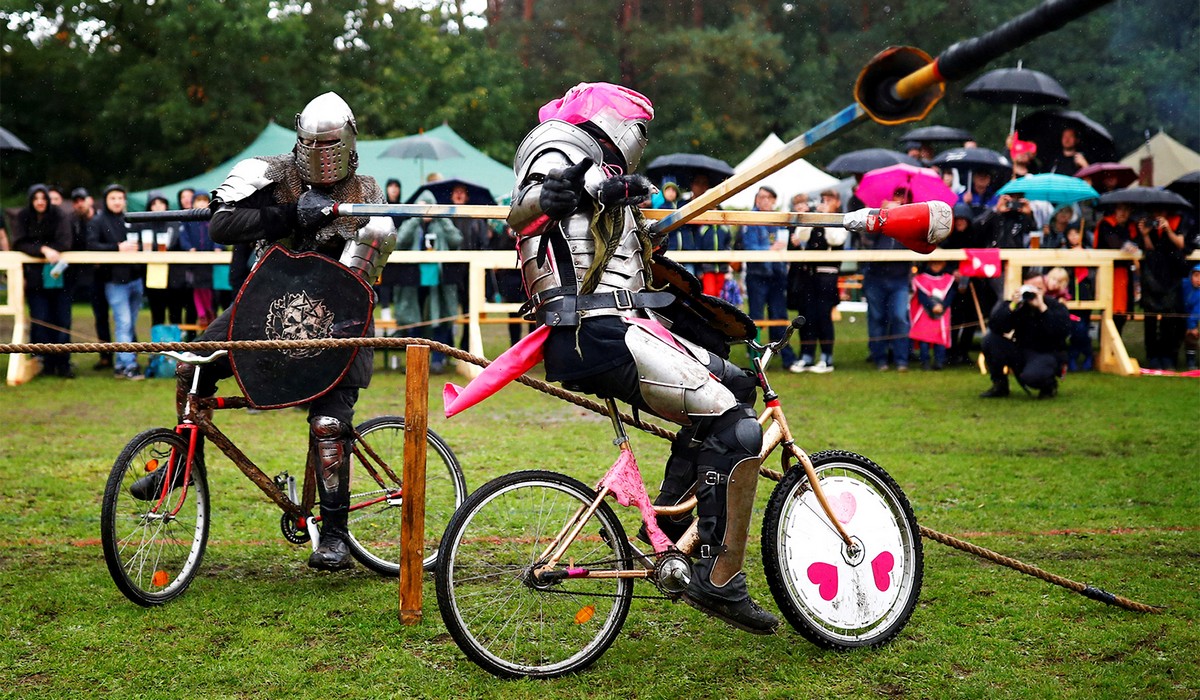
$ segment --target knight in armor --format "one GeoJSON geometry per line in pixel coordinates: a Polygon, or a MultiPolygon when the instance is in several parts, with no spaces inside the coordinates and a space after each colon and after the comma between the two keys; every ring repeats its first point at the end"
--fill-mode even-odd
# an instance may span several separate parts
{"type": "MultiPolygon", "coordinates": [[[[508,221],[518,238],[518,258],[528,295],[527,315],[550,327],[544,346],[545,376],[569,389],[624,401],[636,408],[682,425],[671,451],[656,504],[676,504],[696,490],[701,548],[684,600],[695,608],[749,632],[771,634],[779,622],[750,598],[742,569],[758,477],[762,433],[753,409],[757,384],[753,375],[698,344],[666,330],[673,323],[664,310],[676,300],[672,293],[654,290],[649,257],[661,241],[652,237],[636,206],[653,192],[649,182],[635,173],[647,141],[647,126],[654,113],[649,99],[631,89],[606,83],[580,84],[540,109],[539,122],[518,148],[515,160],[516,185],[508,221]]],[[[659,517],[660,525],[671,539],[678,539],[691,524],[690,516],[682,521],[659,517]]]]}
{"type": "MultiPolygon", "coordinates": [[[[373,177],[357,175],[356,122],[348,103],[331,91],[313,99],[296,117],[296,143],[291,153],[244,160],[236,164],[223,183],[212,193],[210,235],[216,243],[256,245],[261,260],[264,249],[274,244],[296,253],[314,252],[342,263],[370,285],[376,280],[395,244],[396,230],[389,217],[337,217],[331,212],[334,202],[383,204],[384,196],[373,177]]],[[[349,506],[349,477],[354,406],[360,390],[369,386],[374,358],[370,348],[360,348],[339,382],[309,403],[309,459],[316,469],[322,524],[319,544],[307,563],[315,569],[336,570],[354,566],[346,543],[349,506]]],[[[198,395],[214,396],[218,380],[234,374],[227,357],[204,367],[198,395]]],[[[135,482],[130,488],[135,498],[155,499],[161,488],[162,469],[135,482]]],[[[196,340],[227,340],[232,309],[227,309],[196,340]]],[[[182,413],[182,402],[191,386],[195,367],[180,363],[177,373],[177,408],[182,413]]]]}

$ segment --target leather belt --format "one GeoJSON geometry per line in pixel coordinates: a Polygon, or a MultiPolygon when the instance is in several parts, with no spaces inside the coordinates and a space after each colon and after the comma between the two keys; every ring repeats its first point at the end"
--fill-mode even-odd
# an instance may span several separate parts
{"type": "MultiPolygon", "coordinates": [[[[541,299],[551,295],[544,293],[536,294],[526,304],[531,308],[536,308],[535,315],[537,320],[549,326],[577,326],[580,319],[580,312],[614,309],[619,311],[646,308],[661,308],[669,305],[677,299],[671,292],[632,292],[628,290],[620,289],[610,292],[582,295],[564,294],[541,304],[541,299]]],[[[552,294],[559,290],[546,290],[552,294]]]]}

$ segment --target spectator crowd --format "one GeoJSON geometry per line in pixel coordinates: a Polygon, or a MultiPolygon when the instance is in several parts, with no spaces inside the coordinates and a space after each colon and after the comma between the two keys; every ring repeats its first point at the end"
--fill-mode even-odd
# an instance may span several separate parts
{"type": "MultiPolygon", "coordinates": [[[[1116,264],[1113,306],[1118,329],[1140,310],[1145,336],[1144,367],[1163,370],[1196,369],[1200,330],[1200,268],[1186,259],[1198,247],[1195,211],[1171,206],[1096,205],[1094,200],[1059,206],[1029,198],[1007,182],[1029,174],[1052,172],[1072,176],[1077,172],[1102,195],[1121,185],[1113,170],[1089,168],[1073,128],[1065,128],[1059,151],[1039,157],[1036,145],[1011,134],[1006,145],[1010,160],[1002,167],[934,167],[956,198],[952,233],[942,247],[963,249],[1034,248],[1082,251],[1091,248],[1142,252],[1141,260],[1116,264]]],[[[66,264],[62,252],[81,250],[120,252],[217,250],[203,221],[137,225],[126,222],[126,188],[108,184],[96,200],[84,186],[69,191],[39,183],[29,187],[26,205],[6,212],[0,245],[46,261],[25,265],[25,292],[32,322],[31,343],[69,342],[72,303],[89,304],[93,312],[93,337],[102,342],[134,342],[139,311],[148,305],[153,327],[182,329],[182,339],[207,325],[232,299],[251,264],[248,250],[235,250],[231,265],[66,264]]],[[[989,320],[1003,309],[1002,326],[1011,330],[1017,297],[1004,298],[1000,273],[980,277],[957,262],[932,261],[916,266],[903,262],[872,262],[857,266],[867,310],[869,361],[880,371],[908,372],[911,363],[929,371],[967,362],[978,333],[988,333],[989,320]]],[[[754,320],[768,320],[771,339],[779,337],[791,310],[805,317],[797,345],[781,353],[782,366],[795,373],[827,374],[833,371],[837,306],[851,294],[842,283],[853,268],[834,262],[758,262],[745,265],[706,263],[685,266],[701,281],[704,292],[743,305],[754,320]]],[[[468,310],[466,264],[419,263],[388,266],[377,287],[383,332],[414,334],[466,349],[466,329],[455,343],[455,321],[468,310]]],[[[894,239],[876,235],[853,236],[837,226],[725,226],[706,224],[681,226],[665,241],[666,252],[740,250],[887,250],[901,247],[894,239]]],[[[501,220],[396,218],[399,251],[513,249],[516,238],[501,220]]],[[[1094,269],[1081,265],[1034,271],[1038,302],[1029,307],[1059,309],[1062,301],[1095,299],[1094,269]]],[[[1090,312],[1079,309],[1049,342],[1055,370],[1086,371],[1095,366],[1090,312]]],[[[786,193],[790,211],[844,212],[864,207],[857,185],[845,203],[837,187],[814,193],[786,193]]],[[[696,172],[684,184],[665,178],[648,206],[672,209],[705,192],[711,184],[706,173],[696,172]]],[[[124,380],[155,374],[131,353],[102,353],[96,367],[124,380]]],[[[517,303],[525,299],[517,270],[497,270],[487,277],[487,298],[517,303]]],[[[210,195],[183,188],[171,202],[163,192],[152,192],[147,199],[150,210],[206,208],[210,195]]],[[[71,378],[77,372],[68,355],[49,353],[40,358],[44,375],[71,378]]],[[[781,193],[761,186],[753,199],[755,211],[778,211],[781,193]]],[[[886,208],[914,202],[914,189],[900,185],[878,206],[886,208]]],[[[908,155],[928,166],[934,152],[928,143],[910,143],[908,155]]],[[[472,204],[468,186],[449,186],[449,203],[472,204]]],[[[393,178],[385,187],[388,202],[401,202],[401,183],[393,178]]],[[[1006,347],[1006,363],[1021,382],[1019,355],[1006,347]]],[[[1008,394],[993,370],[992,397],[1008,394]]],[[[434,354],[431,370],[443,372],[445,357],[434,354]]],[[[520,338],[522,324],[512,323],[510,341],[520,338]]],[[[435,201],[427,188],[421,201],[435,201]]]]}

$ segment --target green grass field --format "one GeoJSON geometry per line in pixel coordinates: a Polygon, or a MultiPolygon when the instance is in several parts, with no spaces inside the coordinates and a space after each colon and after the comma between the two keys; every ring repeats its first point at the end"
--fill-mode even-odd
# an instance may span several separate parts
{"type": "MultiPolygon", "coordinates": [[[[881,374],[867,367],[861,320],[838,325],[838,370],[829,376],[774,374],[798,440],[809,451],[835,448],[862,452],[886,468],[906,490],[921,523],[1060,574],[1165,609],[1162,614],[1139,614],[1108,606],[926,540],[925,581],[918,608],[898,640],[881,649],[847,653],[822,652],[789,629],[765,639],[727,628],[682,605],[636,599],[622,635],[596,665],[579,676],[541,682],[496,680],[467,661],[447,634],[437,611],[431,576],[426,576],[424,621],[408,628],[397,622],[397,583],[366,573],[318,574],[305,567],[306,549],[287,544],[278,533],[278,512],[230,463],[209,452],[213,526],[203,569],[184,597],[148,611],[123,598],[108,576],[99,544],[100,496],[113,459],[130,437],[145,428],[173,423],[173,389],[168,381],[120,382],[89,370],[95,356],[81,356],[79,380],[38,379],[25,386],[0,388],[0,518],[5,536],[0,552],[0,697],[597,697],[1196,698],[1200,692],[1200,383],[1187,379],[1070,375],[1055,401],[977,399],[988,382],[973,369],[881,374]]],[[[464,465],[470,489],[516,468],[546,468],[594,483],[614,458],[608,420],[515,385],[448,422],[435,398],[430,426],[446,438],[464,465]]],[[[286,410],[254,415],[231,411],[218,421],[267,473],[302,472],[306,432],[302,413],[286,410]]],[[[404,374],[380,371],[359,404],[359,418],[404,411],[404,374]]],[[[667,445],[656,437],[634,433],[634,446],[653,494],[667,445]]],[[[775,610],[761,569],[756,516],[748,565],[751,591],[765,607],[775,610]]],[[[774,484],[764,481],[758,492],[760,510],[774,484]]],[[[654,595],[649,584],[634,593],[654,595]]]]}

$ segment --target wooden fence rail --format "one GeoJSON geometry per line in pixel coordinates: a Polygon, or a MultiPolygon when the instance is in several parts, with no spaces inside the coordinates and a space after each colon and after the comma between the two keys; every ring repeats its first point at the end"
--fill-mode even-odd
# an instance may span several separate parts
{"type": "MultiPolygon", "coordinates": [[[[1067,302],[1068,308],[1098,311],[1100,324],[1098,368],[1105,372],[1126,375],[1137,375],[1138,367],[1128,355],[1113,320],[1113,263],[1140,260],[1140,254],[1105,250],[1086,251],[1002,249],[1000,253],[1005,265],[1004,287],[1007,292],[1019,287],[1022,267],[1087,267],[1096,269],[1096,300],[1067,302]]],[[[495,269],[513,269],[516,265],[515,251],[396,251],[389,260],[389,264],[428,262],[460,262],[469,265],[469,349],[472,354],[483,356],[481,319],[488,314],[506,314],[518,310],[520,304],[489,302],[485,293],[487,271],[495,269]]],[[[923,255],[905,251],[678,251],[671,254],[672,259],[684,263],[719,262],[827,262],[924,261],[934,259],[961,261],[965,257],[961,250],[946,249],[923,255]]],[[[72,265],[125,263],[176,264],[229,264],[229,252],[160,252],[126,253],[78,251],[65,253],[62,257],[72,265]]],[[[41,261],[16,252],[0,252],[0,270],[7,278],[7,298],[0,306],[0,317],[12,317],[12,344],[26,343],[28,336],[28,320],[23,291],[23,264],[41,261]]],[[[15,385],[23,375],[25,355],[14,355],[8,362],[7,384],[15,385]]],[[[1192,259],[1200,260],[1200,254],[1193,254],[1192,259]]]]}

